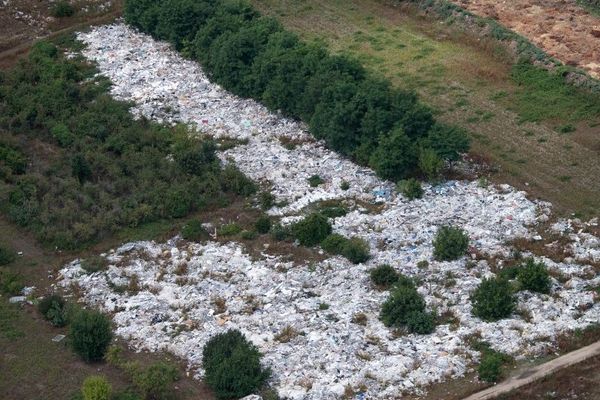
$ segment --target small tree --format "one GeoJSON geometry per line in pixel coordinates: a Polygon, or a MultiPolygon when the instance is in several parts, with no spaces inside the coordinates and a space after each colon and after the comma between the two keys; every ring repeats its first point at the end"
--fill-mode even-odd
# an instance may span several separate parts
{"type": "Polygon", "coordinates": [[[397,190],[404,196],[408,199],[411,200],[422,198],[424,192],[422,188],[421,183],[417,180],[413,178],[408,179],[400,181],[397,185],[397,190]]]}
{"type": "Polygon", "coordinates": [[[300,244],[307,246],[315,246],[325,239],[331,232],[332,228],[326,217],[318,213],[315,213],[308,216],[304,219],[294,224],[291,229],[294,237],[299,240],[300,244]]]}
{"type": "Polygon", "coordinates": [[[419,294],[414,286],[397,286],[391,292],[389,297],[383,304],[380,313],[380,318],[384,324],[389,327],[406,327],[411,331],[415,333],[419,333],[427,329],[421,330],[421,326],[427,325],[426,316],[418,316],[414,313],[426,313],[425,308],[425,302],[422,296],[419,294]]]}
{"type": "Polygon", "coordinates": [[[83,396],[83,400],[108,400],[111,398],[111,394],[112,390],[111,386],[106,379],[102,376],[89,376],[84,380],[81,391],[83,396]]]}
{"type": "Polygon", "coordinates": [[[521,285],[522,290],[523,289],[546,294],[550,292],[551,282],[546,265],[542,262],[536,263],[533,258],[529,258],[517,271],[517,278],[521,285]]]}
{"type": "Polygon", "coordinates": [[[429,148],[425,148],[420,151],[419,156],[419,167],[421,170],[427,177],[431,181],[436,181],[440,177],[443,166],[443,161],[438,155],[435,150],[429,148]]]}
{"type": "Polygon", "coordinates": [[[450,226],[441,226],[437,232],[433,242],[434,250],[434,257],[438,260],[447,261],[456,260],[465,254],[468,248],[469,240],[468,236],[464,230],[450,226]]]}
{"type": "Polygon", "coordinates": [[[344,246],[348,240],[347,238],[342,235],[334,233],[327,236],[321,243],[321,247],[327,252],[331,254],[341,254],[343,250],[344,246]]]}
{"type": "Polygon", "coordinates": [[[179,377],[179,373],[176,367],[170,364],[163,362],[156,362],[147,367],[143,368],[136,364],[130,366],[130,372],[132,376],[133,383],[144,398],[149,400],[158,399],[164,399],[172,390],[171,386],[179,377]]]}
{"type": "Polygon", "coordinates": [[[407,317],[406,325],[409,331],[413,333],[422,334],[427,334],[432,333],[435,329],[436,322],[436,318],[435,314],[424,311],[413,311],[408,314],[407,317]]]}
{"type": "Polygon", "coordinates": [[[225,333],[216,335],[208,341],[203,350],[203,364],[206,372],[205,381],[213,390],[218,399],[240,398],[256,392],[270,377],[271,371],[262,367],[260,363],[261,355],[257,348],[251,343],[237,330],[230,330],[225,333]]]}
{"type": "Polygon", "coordinates": [[[473,308],[473,314],[485,321],[496,321],[509,316],[515,310],[516,302],[510,283],[504,279],[498,278],[483,279],[481,283],[471,296],[471,300],[473,308]]]}
{"type": "Polygon", "coordinates": [[[96,311],[82,310],[75,314],[70,329],[70,337],[73,350],[85,360],[89,362],[101,360],[103,357],[109,344],[112,339],[112,335],[110,323],[106,316],[96,311]]]}

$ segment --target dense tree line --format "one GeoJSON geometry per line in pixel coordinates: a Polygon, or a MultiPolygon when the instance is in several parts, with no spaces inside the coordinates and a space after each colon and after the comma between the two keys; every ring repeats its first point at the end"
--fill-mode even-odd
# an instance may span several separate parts
{"type": "Polygon", "coordinates": [[[43,242],[61,248],[74,248],[99,239],[123,227],[133,227],[143,223],[164,218],[178,218],[205,207],[225,204],[235,195],[246,195],[254,191],[254,184],[233,167],[222,168],[215,154],[215,145],[209,141],[191,138],[183,127],[169,128],[152,123],[144,119],[134,120],[129,112],[129,104],[112,99],[108,93],[109,82],[95,76],[96,70],[79,60],[65,58],[55,45],[42,41],[34,46],[27,59],[21,61],[14,69],[0,75],[0,195],[2,209],[13,221],[34,231],[43,242]]]}
{"type": "Polygon", "coordinates": [[[301,42],[296,35],[287,31],[274,19],[262,16],[244,1],[199,0],[126,0],[125,17],[128,23],[157,38],[169,41],[186,55],[200,61],[212,79],[237,95],[257,99],[273,110],[279,110],[286,115],[307,122],[313,135],[326,141],[330,147],[362,164],[369,165],[383,178],[396,180],[419,173],[419,158],[426,150],[433,150],[439,159],[453,160],[468,149],[468,139],[463,131],[436,122],[430,109],[419,102],[415,93],[395,88],[387,80],[368,74],[358,62],[341,55],[331,55],[323,46],[301,42]]]}

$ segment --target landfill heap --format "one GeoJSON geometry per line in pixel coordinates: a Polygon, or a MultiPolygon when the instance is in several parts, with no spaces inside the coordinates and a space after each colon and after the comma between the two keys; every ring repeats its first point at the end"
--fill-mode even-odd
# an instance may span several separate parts
{"type": "Polygon", "coordinates": [[[486,257],[509,258],[512,250],[506,243],[515,238],[539,239],[536,223],[549,221],[550,204],[532,202],[509,186],[480,187],[474,182],[452,182],[426,187],[423,199],[409,201],[394,192],[390,183],[379,180],[373,172],[340,157],[312,139],[301,124],[279,117],[253,101],[237,98],[210,82],[197,64],[183,59],[167,46],[120,24],[95,28],[78,36],[87,45],[82,54],[98,64],[99,71],[113,82],[112,93],[117,98],[135,102],[133,112],[164,123],[184,122],[214,135],[248,140],[222,153],[222,160],[230,160],[250,177],[272,187],[272,194],[288,204],[269,211],[287,221],[299,218],[311,203],[331,199],[345,199],[357,205],[350,213],[333,221],[334,231],[346,236],[360,236],[370,244],[372,259],[356,266],[337,256],[312,264],[288,262],[273,256],[250,257],[240,243],[190,243],[177,237],[166,243],[132,242],[103,255],[109,262],[109,270],[87,275],[78,259],[62,268],[58,284],[66,288],[78,286],[84,303],[112,313],[117,332],[135,349],[165,350],[185,359],[198,378],[202,376],[201,348],[212,335],[233,328],[241,330],[265,354],[264,363],[274,370],[273,384],[282,397],[294,399],[341,398],[348,386],[370,398],[396,398],[405,392],[420,393],[430,384],[466,374],[481,355],[467,344],[473,336],[489,342],[494,349],[522,358],[548,351],[559,334],[596,323],[600,317],[600,307],[595,289],[600,285],[600,277],[594,268],[600,249],[598,237],[571,221],[558,221],[551,228],[567,239],[573,256],[558,262],[543,257],[553,277],[551,295],[523,291],[518,294],[518,312],[509,318],[489,324],[472,316],[469,296],[483,278],[494,275],[486,257]],[[378,319],[379,309],[388,294],[372,287],[367,271],[384,262],[416,280],[429,309],[449,317],[431,335],[399,334],[385,327],[378,319]],[[469,233],[472,254],[457,261],[441,262],[433,260],[432,240],[438,228],[445,224],[460,226],[469,233]],[[314,188],[307,183],[311,175],[318,175],[326,182],[314,188]],[[379,202],[376,212],[360,205],[368,202],[379,202]],[[299,141],[298,146],[285,146],[282,137],[299,141]],[[344,180],[350,184],[348,191],[339,188],[344,180]]]}

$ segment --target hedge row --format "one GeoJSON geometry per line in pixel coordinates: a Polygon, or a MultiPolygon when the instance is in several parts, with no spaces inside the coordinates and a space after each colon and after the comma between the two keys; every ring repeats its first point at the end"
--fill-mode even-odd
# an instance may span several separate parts
{"type": "Polygon", "coordinates": [[[157,38],[169,41],[186,55],[201,62],[212,79],[237,95],[256,99],[272,110],[278,110],[291,117],[305,121],[315,137],[325,140],[328,146],[362,164],[370,165],[382,178],[396,180],[419,172],[418,157],[425,149],[433,149],[440,159],[455,159],[468,149],[469,143],[466,134],[459,129],[436,123],[429,108],[418,102],[416,93],[391,87],[390,81],[368,74],[358,62],[341,55],[332,55],[321,45],[304,43],[295,35],[285,30],[275,19],[263,17],[244,1],[197,0],[126,0],[124,14],[128,23],[157,38]]]}
{"type": "Polygon", "coordinates": [[[112,99],[108,92],[109,81],[94,77],[96,70],[84,62],[65,58],[56,46],[47,42],[39,42],[32,49],[27,60],[23,60],[12,70],[0,73],[0,183],[5,189],[0,196],[1,210],[18,224],[29,228],[46,244],[64,249],[76,248],[109,235],[119,229],[162,219],[178,218],[205,207],[225,205],[232,196],[251,194],[255,189],[254,184],[232,166],[222,169],[215,153],[216,146],[210,141],[191,138],[183,127],[167,128],[144,119],[134,120],[129,111],[129,104],[112,99]]]}

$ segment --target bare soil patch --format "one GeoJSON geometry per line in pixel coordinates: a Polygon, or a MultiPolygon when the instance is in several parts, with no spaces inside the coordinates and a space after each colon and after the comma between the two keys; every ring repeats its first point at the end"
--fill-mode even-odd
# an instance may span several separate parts
{"type": "Polygon", "coordinates": [[[600,78],[600,18],[590,13],[580,6],[576,0],[515,0],[508,2],[501,2],[493,0],[453,0],[453,2],[478,15],[495,19],[507,27],[526,37],[549,54],[566,64],[579,67],[585,70],[593,77],[600,78]]]}

